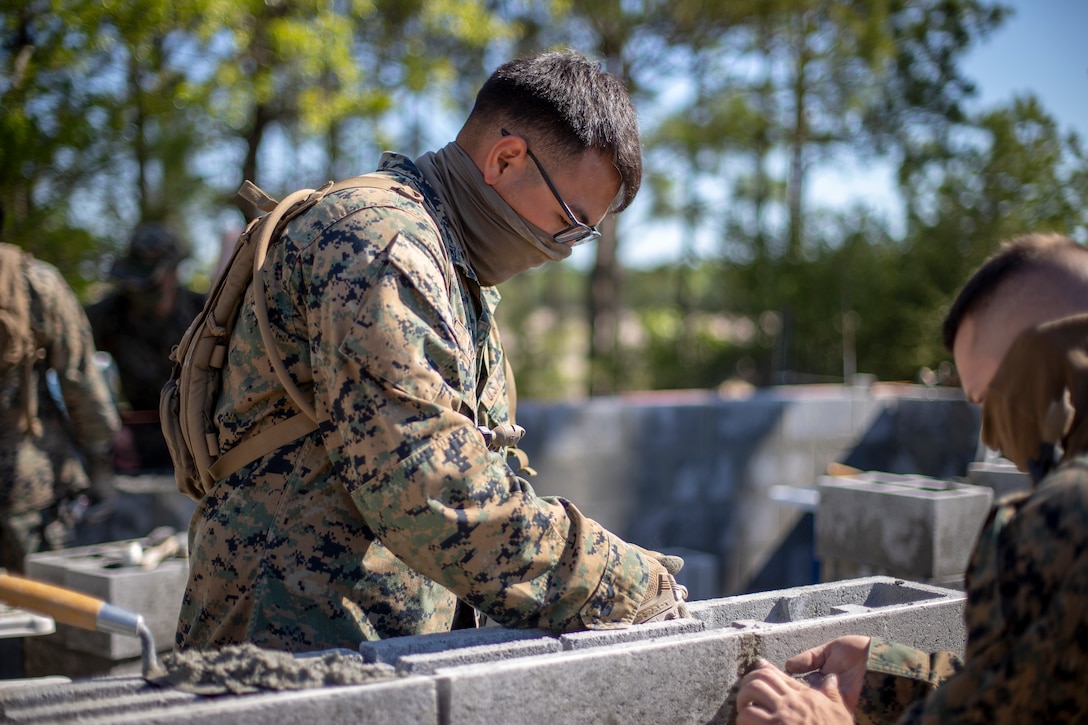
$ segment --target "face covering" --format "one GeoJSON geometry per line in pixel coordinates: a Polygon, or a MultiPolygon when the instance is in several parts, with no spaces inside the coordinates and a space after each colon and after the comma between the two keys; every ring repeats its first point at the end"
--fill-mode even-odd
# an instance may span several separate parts
{"type": "Polygon", "coordinates": [[[496,285],[523,271],[549,261],[559,261],[571,255],[571,248],[555,241],[552,235],[525,220],[506,203],[493,187],[486,183],[481,172],[466,152],[452,141],[439,151],[426,153],[415,162],[425,178],[436,190],[456,228],[468,262],[483,286],[496,285]]]}

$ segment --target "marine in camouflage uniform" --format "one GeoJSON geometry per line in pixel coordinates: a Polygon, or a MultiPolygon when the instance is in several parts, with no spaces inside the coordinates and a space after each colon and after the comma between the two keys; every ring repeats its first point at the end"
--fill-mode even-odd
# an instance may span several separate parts
{"type": "Polygon", "coordinates": [[[110,273],[117,289],[86,309],[98,349],[110,353],[117,367],[120,385],[122,413],[127,435],[131,436],[130,455],[117,462],[125,473],[171,469],[171,463],[158,420],[159,395],[172,370],[169,354],[203,306],[204,297],[177,282],[176,267],[188,255],[179,238],[163,224],[147,223],[134,229],[127,253],[115,261],[110,273]]]}
{"type": "Polygon", "coordinates": [[[1028,494],[1014,495],[1001,501],[986,522],[968,568],[965,616],[968,636],[963,662],[951,653],[930,654],[874,638],[871,645],[867,677],[856,714],[859,722],[893,722],[909,703],[900,723],[996,723],[1071,722],[1088,711],[1088,459],[1082,456],[1063,464],[1028,494]]]}
{"type": "MultiPolygon", "coordinates": [[[[231,339],[216,416],[221,451],[295,413],[268,358],[277,355],[304,393],[313,396],[320,429],[218,481],[198,504],[190,528],[190,575],[182,604],[176,641],[180,648],[214,648],[243,641],[290,652],[359,645],[360,640],[446,631],[452,627],[458,598],[506,627],[542,627],[553,631],[622,627],[632,623],[644,598],[654,591],[651,559],[586,517],[568,500],[540,497],[485,442],[477,427],[510,422],[505,360],[493,314],[500,296],[465,254],[465,208],[453,215],[419,161],[386,153],[378,170],[400,184],[396,189],[355,188],[332,193],[289,223],[261,269],[276,350],[265,350],[249,289],[231,339]]],[[[454,143],[442,152],[468,159],[454,143]]]]}
{"type": "MultiPolygon", "coordinates": [[[[647,568],[639,554],[563,500],[540,498],[486,444],[474,425],[492,426],[509,421],[503,354],[494,320],[497,290],[480,287],[453,237],[452,222],[411,160],[387,153],[379,169],[405,185],[401,192],[359,188],[335,193],[289,224],[263,269],[278,353],[301,388],[313,392],[321,429],[219,482],[198,505],[190,531],[191,572],[181,611],[178,645],[205,648],[243,641],[292,652],[355,645],[361,640],[450,630],[458,591],[473,606],[503,624],[561,630],[616,626],[631,622],[646,584],[647,568]]],[[[224,451],[268,423],[293,414],[268,359],[253,310],[251,287],[233,336],[217,416],[224,451]]]]}
{"type": "Polygon", "coordinates": [[[982,441],[1032,476],[1032,490],[1000,498],[982,527],[965,574],[967,639],[963,660],[950,652],[930,653],[875,637],[846,636],[790,658],[786,669],[800,673],[813,666],[826,675],[817,694],[765,663],[746,676],[738,695],[740,723],[855,721],[862,723],[1028,723],[1081,722],[1088,719],[1088,418],[1088,249],[1063,236],[1038,234],[1010,240],[975,272],[951,306],[944,328],[945,345],[954,355],[964,391],[969,401],[982,405],[982,441]],[[849,697],[856,693],[859,699],[851,719],[849,697]]]}
{"type": "Polygon", "coordinates": [[[114,434],[120,425],[106,380],[93,358],[95,349],[86,317],[70,287],[55,267],[26,255],[25,276],[29,288],[31,323],[43,356],[34,366],[32,387],[26,388],[22,366],[14,368],[0,376],[0,557],[5,568],[20,572],[25,554],[71,546],[76,516],[71,506],[77,496],[90,487],[89,470],[97,486],[107,488],[112,474],[109,458],[114,434]],[[41,436],[24,429],[25,395],[37,396],[41,436]],[[60,400],[55,400],[47,384],[47,370],[55,371],[60,400]]]}
{"type": "Polygon", "coordinates": [[[960,722],[983,723],[1071,722],[1088,714],[1088,456],[1088,424],[1076,413],[1088,408],[1088,315],[1075,315],[1026,330],[1013,343],[989,385],[983,408],[983,440],[1040,479],[1031,492],[1010,495],[999,501],[983,527],[966,573],[966,648],[963,662],[949,653],[928,654],[875,639],[870,647],[867,678],[857,712],[859,721],[892,722],[905,703],[912,702],[900,722],[960,722]],[[1055,443],[1064,450],[1057,468],[1041,460],[1055,457],[1055,443]]]}

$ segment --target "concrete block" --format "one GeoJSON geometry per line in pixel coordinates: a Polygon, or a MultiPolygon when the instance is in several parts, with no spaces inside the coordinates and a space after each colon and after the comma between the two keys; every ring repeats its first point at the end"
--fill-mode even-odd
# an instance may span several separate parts
{"type": "Polygon", "coordinates": [[[967,471],[967,479],[972,485],[985,486],[993,489],[995,500],[1010,494],[1028,491],[1032,488],[1032,481],[1028,474],[1020,472],[1013,463],[1005,459],[999,459],[994,461],[979,462],[969,463],[967,471]]]}
{"type": "Polygon", "coordinates": [[[886,577],[869,578],[690,603],[695,618],[608,632],[574,633],[555,638],[534,630],[482,629],[364,643],[371,661],[397,662],[400,670],[415,674],[369,685],[201,699],[175,690],[148,687],[138,678],[110,678],[34,687],[0,697],[0,720],[19,722],[197,723],[208,722],[256,723],[303,717],[325,722],[407,722],[464,724],[506,722],[534,724],[642,722],[727,723],[733,715],[735,686],[760,656],[780,665],[797,653],[847,633],[881,636],[928,650],[949,650],[962,654],[965,639],[962,592],[886,577]],[[545,642],[565,649],[541,653],[535,648],[545,642]]]}
{"type": "MultiPolygon", "coordinates": [[[[959,598],[916,603],[909,605],[876,609],[861,614],[845,615],[778,625],[743,633],[745,640],[742,650],[750,657],[764,657],[780,667],[792,656],[835,638],[849,634],[875,636],[910,645],[926,651],[951,651],[963,656],[966,637],[962,614],[964,599],[959,598]]],[[[754,659],[738,663],[738,669],[745,671],[754,663],[754,659]]]]}
{"type": "MultiPolygon", "coordinates": [[[[154,569],[147,570],[124,564],[124,552],[133,544],[147,544],[147,539],[138,539],[29,555],[25,563],[26,575],[31,578],[69,588],[103,600],[113,605],[143,616],[153,636],[157,648],[160,652],[173,647],[177,619],[188,573],[188,561],[178,558],[164,560],[154,569]]],[[[138,637],[87,631],[58,623],[57,631],[65,646],[73,650],[109,659],[118,660],[139,656],[141,651],[138,637]]]]}
{"type": "Polygon", "coordinates": [[[518,658],[560,652],[564,647],[558,639],[550,637],[544,638],[524,639],[485,645],[452,648],[443,651],[424,654],[411,654],[399,656],[396,661],[395,666],[397,673],[403,675],[431,675],[438,669],[482,663],[491,663],[518,658]]]}
{"type": "MultiPolygon", "coordinates": [[[[114,677],[138,675],[142,673],[142,657],[138,656],[123,658],[106,657],[70,648],[64,637],[73,628],[66,628],[58,625],[58,632],[52,635],[23,640],[23,659],[22,664],[26,677],[41,677],[62,675],[73,679],[108,676],[114,677]]],[[[161,650],[162,646],[157,640],[156,645],[161,650]]]]}
{"type": "Polygon", "coordinates": [[[562,634],[559,638],[564,650],[576,650],[594,647],[607,647],[703,631],[707,627],[703,621],[692,618],[687,618],[639,625],[622,629],[582,631],[562,634]]]}
{"type": "Polygon", "coordinates": [[[815,551],[820,560],[852,562],[871,566],[885,574],[916,580],[943,580],[962,577],[981,526],[990,508],[993,492],[988,488],[919,477],[901,477],[888,474],[879,479],[855,477],[839,478],[821,477],[818,482],[820,499],[815,518],[815,551]]]}
{"type": "Polygon", "coordinates": [[[496,658],[501,657],[502,648],[515,643],[535,641],[543,651],[557,651],[561,648],[557,637],[541,629],[510,629],[489,626],[483,628],[459,630],[443,633],[399,637],[376,641],[363,641],[358,648],[365,662],[395,665],[401,658],[422,655],[429,655],[467,649],[480,650],[489,647],[496,647],[496,658]]]}
{"type": "Polygon", "coordinates": [[[834,638],[848,634],[879,636],[929,651],[946,650],[962,655],[966,639],[963,611],[965,595],[960,591],[884,577],[871,577],[865,579],[804,587],[693,604],[692,613],[708,622],[708,626],[734,632],[742,638],[736,670],[742,674],[748,671],[760,656],[780,666],[793,655],[834,638]]]}
{"type": "Polygon", "coordinates": [[[725,722],[730,714],[729,691],[737,677],[736,666],[739,637],[730,632],[708,632],[617,647],[597,648],[504,662],[492,665],[479,665],[439,671],[437,677],[445,722],[467,725],[513,722],[524,724],[557,725],[563,723],[651,723],[655,722],[698,723],[725,722]]]}
{"type": "Polygon", "coordinates": [[[167,724],[176,725],[222,722],[237,725],[261,725],[272,722],[319,722],[325,725],[356,725],[360,722],[385,723],[439,723],[436,683],[428,678],[403,678],[362,685],[261,693],[237,696],[202,697],[172,689],[149,686],[140,678],[113,678],[56,685],[23,688],[16,692],[5,692],[0,701],[0,717],[4,722],[23,723],[63,722],[167,724]]]}
{"type": "Polygon", "coordinates": [[[962,606],[963,593],[959,591],[881,576],[807,586],[761,593],[694,602],[689,604],[690,615],[705,622],[708,629],[728,628],[737,622],[779,624],[819,620],[817,624],[823,624],[827,618],[845,614],[858,614],[880,609],[897,610],[902,607],[922,603],[946,603],[950,606],[962,606]]]}

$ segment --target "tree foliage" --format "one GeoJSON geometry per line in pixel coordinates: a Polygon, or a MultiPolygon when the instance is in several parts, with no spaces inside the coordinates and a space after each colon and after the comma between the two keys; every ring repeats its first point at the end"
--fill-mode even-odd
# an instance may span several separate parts
{"type": "Polygon", "coordinates": [[[645,229],[610,219],[589,271],[563,266],[536,270],[504,288],[500,313],[523,395],[530,397],[614,392],[645,387],[709,387],[735,377],[755,384],[843,379],[858,371],[906,380],[946,359],[936,332],[944,307],[969,272],[1005,238],[1028,231],[1054,230],[1088,242],[1088,165],[1079,139],[1064,132],[1035,98],[1025,96],[973,116],[965,111],[975,89],[960,67],[965,54],[1008,18],[1007,9],[981,0],[590,0],[344,0],[333,3],[275,0],[12,0],[0,12],[0,201],[7,215],[2,235],[58,265],[78,288],[97,280],[139,221],[165,220],[193,241],[210,268],[233,190],[248,177],[276,194],[369,170],[385,147],[416,154],[449,140],[486,73],[511,55],[560,45],[577,47],[626,79],[640,109],[646,160],[642,217],[679,227],[683,241],[677,262],[655,270],[624,270],[621,249],[645,229]],[[863,204],[836,213],[817,206],[812,176],[846,158],[894,167],[906,222],[894,225],[863,204]]]}

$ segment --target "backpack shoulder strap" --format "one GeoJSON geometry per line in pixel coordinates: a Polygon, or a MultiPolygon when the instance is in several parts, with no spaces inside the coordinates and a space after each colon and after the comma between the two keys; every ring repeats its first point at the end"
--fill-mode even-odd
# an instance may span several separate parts
{"type": "Polygon", "coordinates": [[[0,243],[0,339],[0,369],[8,370],[19,367],[22,373],[23,403],[23,419],[20,425],[21,429],[35,437],[42,436],[42,427],[38,415],[38,400],[34,367],[38,357],[38,344],[31,318],[30,285],[26,272],[31,259],[20,247],[0,243]]]}

